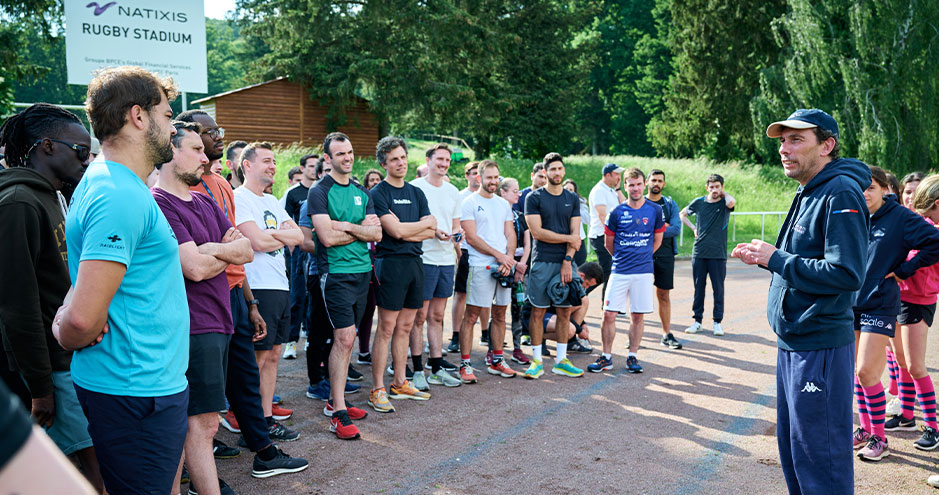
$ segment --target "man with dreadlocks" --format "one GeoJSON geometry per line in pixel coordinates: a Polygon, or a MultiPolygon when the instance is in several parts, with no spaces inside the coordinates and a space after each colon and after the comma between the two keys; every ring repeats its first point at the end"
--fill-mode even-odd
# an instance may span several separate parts
{"type": "Polygon", "coordinates": [[[60,347],[51,330],[53,318],[70,287],[64,229],[66,202],[60,191],[66,186],[74,186],[81,178],[89,162],[90,136],[76,116],[56,106],[39,103],[8,119],[0,129],[0,145],[4,146],[8,169],[0,170],[0,233],[5,239],[0,245],[0,286],[0,317],[4,347],[9,361],[15,365],[29,392],[29,406],[34,417],[66,455],[74,457],[80,462],[88,479],[100,492],[103,487],[86,419],[79,404],[70,374],[71,352],[60,347]]]}

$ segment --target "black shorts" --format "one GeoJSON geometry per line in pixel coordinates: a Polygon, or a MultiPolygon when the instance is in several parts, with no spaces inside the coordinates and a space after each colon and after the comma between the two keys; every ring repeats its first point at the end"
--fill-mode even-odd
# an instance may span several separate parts
{"type": "Polygon", "coordinates": [[[188,416],[217,412],[225,409],[225,392],[226,374],[228,359],[229,335],[220,333],[206,333],[204,334],[190,335],[189,365],[186,374],[189,383],[190,393],[188,408],[188,416]]]}
{"type": "Polygon", "coordinates": [[[924,305],[901,301],[901,308],[900,313],[897,319],[897,323],[901,325],[910,325],[918,323],[922,321],[926,323],[927,327],[931,326],[933,322],[936,308],[936,304],[924,305]]]}
{"type": "Polygon", "coordinates": [[[467,249],[461,249],[461,255],[458,263],[454,283],[454,292],[465,294],[467,293],[467,281],[469,273],[469,254],[467,249]]]}
{"type": "Polygon", "coordinates": [[[350,327],[356,327],[362,319],[368,297],[371,271],[360,273],[329,273],[320,275],[320,286],[323,296],[327,316],[333,329],[340,329],[350,327]]]}
{"type": "Polygon", "coordinates": [[[283,344],[289,340],[290,326],[290,302],[289,291],[283,290],[253,289],[252,293],[259,302],[258,310],[266,325],[267,334],[263,340],[254,343],[255,350],[271,350],[276,345],[283,344]]]}
{"type": "Polygon", "coordinates": [[[404,308],[413,309],[419,309],[423,307],[424,266],[420,256],[403,255],[405,256],[389,256],[375,259],[375,273],[379,282],[376,294],[376,303],[378,307],[392,311],[399,311],[404,308]]]}
{"type": "Polygon", "coordinates": [[[669,257],[654,257],[653,260],[654,266],[653,270],[654,278],[654,286],[659,289],[666,290],[672,290],[674,287],[674,275],[675,259],[674,255],[669,257]]]}

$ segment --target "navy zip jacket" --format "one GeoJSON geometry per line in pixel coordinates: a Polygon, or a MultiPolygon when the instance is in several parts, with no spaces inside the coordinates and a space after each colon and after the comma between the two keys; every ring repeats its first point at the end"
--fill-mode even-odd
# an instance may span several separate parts
{"type": "Polygon", "coordinates": [[[858,295],[855,311],[877,315],[894,316],[900,313],[900,290],[896,280],[892,278],[886,279],[886,275],[892,272],[902,279],[908,279],[919,269],[939,262],[939,231],[922,217],[899,204],[895,195],[891,194],[885,197],[883,205],[871,216],[867,269],[864,283],[858,295]],[[920,250],[911,260],[906,260],[909,250],[920,250]]]}
{"type": "Polygon", "coordinates": [[[856,159],[839,159],[830,162],[804,186],[800,186],[781,229],[776,245],[777,251],[771,256],[767,268],[773,272],[767,303],[767,318],[778,339],[778,345],[782,350],[805,351],[842,347],[854,341],[853,308],[857,294],[863,283],[868,251],[869,217],[863,192],[871,183],[869,167],[856,159]]]}

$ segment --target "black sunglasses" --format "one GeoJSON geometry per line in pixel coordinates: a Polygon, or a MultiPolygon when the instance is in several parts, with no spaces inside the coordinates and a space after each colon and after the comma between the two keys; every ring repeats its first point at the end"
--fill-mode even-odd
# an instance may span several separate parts
{"type": "Polygon", "coordinates": [[[36,141],[31,147],[27,155],[37,146],[42,143],[43,140],[47,139],[51,141],[65,145],[75,151],[79,160],[83,163],[87,162],[90,156],[90,147],[88,146],[80,145],[50,138],[43,138],[36,141]]]}

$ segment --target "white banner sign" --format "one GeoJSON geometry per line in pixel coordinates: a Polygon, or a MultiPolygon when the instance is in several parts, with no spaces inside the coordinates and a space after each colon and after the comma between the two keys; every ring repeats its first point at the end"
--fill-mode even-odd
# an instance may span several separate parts
{"type": "Polygon", "coordinates": [[[68,83],[86,85],[91,81],[95,70],[105,67],[132,65],[139,66],[163,76],[172,76],[181,91],[201,93],[207,92],[206,34],[203,0],[120,0],[114,1],[64,0],[68,83]]]}

